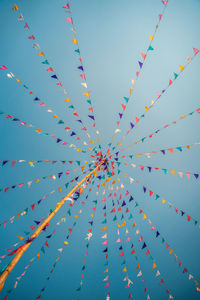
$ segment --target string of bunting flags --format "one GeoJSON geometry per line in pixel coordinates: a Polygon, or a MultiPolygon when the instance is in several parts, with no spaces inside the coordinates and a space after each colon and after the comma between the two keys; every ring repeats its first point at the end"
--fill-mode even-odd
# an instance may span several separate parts
{"type": "Polygon", "coordinates": [[[112,138],[112,142],[109,144],[107,144],[111,147],[113,141],[114,141],[116,134],[119,132],[120,128],[119,130],[120,123],[123,117],[129,101],[130,101],[132,96],[137,82],[146,61],[149,53],[155,49],[152,46],[153,40],[155,40],[156,35],[159,28],[159,26],[164,15],[166,8],[167,8],[168,0],[166,1],[160,1],[163,3],[164,7],[161,13],[158,14],[158,20],[155,27],[154,32],[153,34],[149,35],[150,42],[145,53],[141,52],[141,57],[143,58],[138,61],[139,67],[139,71],[136,72],[136,79],[133,80],[132,78],[131,82],[131,86],[129,89],[129,96],[123,97],[123,103],[121,103],[122,111],[123,112],[119,113],[119,118],[117,122],[117,128],[113,137],[112,138]]]}
{"type": "MultiPolygon", "coordinates": [[[[180,70],[176,74],[174,71],[174,79],[169,79],[169,83],[168,84],[161,92],[157,92],[157,96],[154,101],[153,99],[150,106],[145,106],[145,112],[139,117],[136,116],[134,121],[131,121],[130,124],[130,128],[118,143],[113,147],[112,146],[112,150],[115,150],[117,147],[122,145],[122,142],[126,137],[145,116],[150,109],[161,99],[162,95],[166,93],[166,91],[170,88],[184,71],[187,67],[193,60],[199,52],[200,51],[196,48],[193,48],[193,56],[189,56],[185,65],[184,66],[180,65],[179,66],[180,70]]],[[[121,130],[117,128],[114,133],[118,133],[122,131],[121,130]]],[[[109,145],[110,147],[110,144],[109,145]]]]}
{"type": "MultiPolygon", "coordinates": [[[[49,67],[48,68],[46,71],[51,74],[50,77],[56,81],[56,85],[60,87],[65,95],[67,94],[67,92],[63,85],[58,77],[57,73],[55,72],[55,68],[50,64],[49,60],[44,52],[41,48],[34,34],[29,35],[30,30],[30,26],[28,24],[25,20],[18,6],[15,3],[15,6],[11,9],[14,11],[19,11],[19,16],[18,20],[24,23],[24,27],[28,32],[28,39],[32,41],[33,45],[32,45],[35,50],[36,48],[36,53],[43,59],[42,63],[45,67],[49,67]]],[[[79,117],[77,118],[80,119],[79,115],[74,105],[70,99],[71,98],[66,98],[64,101],[65,103],[70,104],[68,108],[72,111],[73,118],[74,117],[79,117]]],[[[88,115],[88,120],[93,121],[94,121],[93,116],[94,115],[88,115]]],[[[78,120],[79,124],[82,126],[83,122],[80,120],[78,120]]],[[[96,125],[96,123],[90,125],[93,127],[97,126],[96,125]]],[[[84,125],[83,127],[84,127],[86,131],[88,130],[84,125]]],[[[98,137],[97,142],[99,142],[99,138],[98,137]]]]}

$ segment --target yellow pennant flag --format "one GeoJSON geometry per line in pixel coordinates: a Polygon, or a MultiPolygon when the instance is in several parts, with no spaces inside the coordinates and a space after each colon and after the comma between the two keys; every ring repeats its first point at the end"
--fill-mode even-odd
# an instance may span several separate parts
{"type": "Polygon", "coordinates": [[[22,82],[17,78],[16,77],[16,81],[20,83],[22,82]]]}
{"type": "Polygon", "coordinates": [[[171,248],[169,254],[172,254],[173,252],[173,250],[171,248]]]}
{"type": "Polygon", "coordinates": [[[86,257],[84,260],[84,263],[86,263],[86,257]]]}
{"type": "Polygon", "coordinates": [[[91,140],[88,142],[94,144],[94,142],[95,141],[91,140]]]}
{"type": "Polygon", "coordinates": [[[136,225],[135,221],[132,227],[134,228],[136,225]]]}
{"type": "Polygon", "coordinates": [[[89,98],[90,97],[89,93],[92,91],[88,91],[88,92],[82,94],[85,95],[89,98]]]}
{"type": "Polygon", "coordinates": [[[39,179],[36,179],[35,183],[36,181],[36,183],[40,181],[40,178],[37,178],[39,179]]]}
{"type": "Polygon", "coordinates": [[[140,267],[140,265],[138,264],[136,269],[137,271],[140,267]]]}
{"type": "Polygon", "coordinates": [[[58,118],[59,120],[59,118],[56,114],[52,117],[54,118],[58,118]]]}
{"type": "Polygon", "coordinates": [[[144,213],[143,220],[147,218],[147,217],[144,213]]]}
{"type": "Polygon", "coordinates": [[[61,257],[57,257],[56,261],[58,261],[60,258],[61,257]]]}
{"type": "Polygon", "coordinates": [[[118,142],[117,145],[121,145],[121,142],[118,142]]]}
{"type": "Polygon", "coordinates": [[[100,230],[102,231],[106,231],[107,230],[107,226],[105,226],[105,227],[100,230]]]}
{"type": "Polygon", "coordinates": [[[59,186],[58,191],[61,192],[62,187],[60,187],[59,186]]]}
{"type": "Polygon", "coordinates": [[[130,96],[132,94],[133,90],[131,87],[129,90],[130,96]]]}
{"type": "Polygon", "coordinates": [[[149,109],[149,107],[147,106],[145,106],[146,111],[150,110],[149,109]]]}
{"type": "Polygon", "coordinates": [[[117,183],[116,182],[115,179],[112,183],[113,185],[117,183]]]}
{"type": "Polygon", "coordinates": [[[126,267],[121,271],[123,272],[127,272],[127,268],[126,267]]]}
{"type": "Polygon", "coordinates": [[[162,198],[163,205],[166,201],[166,200],[162,198]]]}
{"type": "Polygon", "coordinates": [[[173,175],[175,174],[175,171],[174,170],[170,170],[173,175]]]}
{"type": "Polygon", "coordinates": [[[98,142],[101,140],[98,138],[95,140],[98,142]]]}
{"type": "Polygon", "coordinates": [[[94,214],[89,215],[93,218],[94,218],[94,214]]]}
{"type": "Polygon", "coordinates": [[[17,214],[18,218],[21,216],[21,212],[20,212],[17,214]]]}
{"type": "Polygon", "coordinates": [[[17,7],[16,3],[12,9],[13,10],[15,11],[18,10],[18,5],[17,7]]]}
{"type": "Polygon", "coordinates": [[[71,102],[71,101],[68,97],[65,101],[64,99],[64,102],[71,102]]]}
{"type": "Polygon", "coordinates": [[[141,157],[142,154],[137,154],[138,157],[141,157]]]}
{"type": "Polygon", "coordinates": [[[184,70],[184,67],[181,65],[179,65],[181,72],[184,70]]]}
{"type": "Polygon", "coordinates": [[[149,36],[151,43],[153,40],[154,36],[152,35],[149,36]]]}
{"type": "Polygon", "coordinates": [[[37,255],[38,259],[40,259],[40,252],[38,252],[37,255]]]}
{"type": "Polygon", "coordinates": [[[22,240],[24,239],[24,237],[18,236],[19,239],[22,240]]]}
{"type": "Polygon", "coordinates": [[[77,215],[73,216],[77,219],[79,218],[79,215],[77,215]]]}
{"type": "Polygon", "coordinates": [[[157,266],[154,261],[152,268],[153,269],[155,269],[157,266]]]}
{"type": "Polygon", "coordinates": [[[108,267],[104,272],[104,273],[108,272],[108,267]]]}
{"type": "Polygon", "coordinates": [[[72,42],[78,45],[78,42],[76,38],[73,40],[72,41],[72,42]]]}
{"type": "Polygon", "coordinates": [[[190,149],[190,145],[186,145],[184,146],[188,149],[190,149]]]}
{"type": "Polygon", "coordinates": [[[104,181],[101,185],[101,186],[105,186],[105,182],[104,181]]]}
{"type": "Polygon", "coordinates": [[[65,245],[70,244],[66,241],[64,241],[64,243],[65,245]]]}
{"type": "Polygon", "coordinates": [[[44,58],[45,54],[43,52],[39,52],[38,54],[39,56],[43,56],[44,58]]]}
{"type": "Polygon", "coordinates": [[[82,173],[85,168],[85,166],[83,166],[81,167],[82,173]]]}

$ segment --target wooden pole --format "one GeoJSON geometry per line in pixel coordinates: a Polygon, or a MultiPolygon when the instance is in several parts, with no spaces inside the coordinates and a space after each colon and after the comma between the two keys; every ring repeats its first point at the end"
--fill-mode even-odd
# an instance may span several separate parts
{"type": "Polygon", "coordinates": [[[88,174],[65,196],[60,203],[59,202],[53,212],[52,211],[49,215],[41,224],[30,237],[30,242],[24,245],[15,255],[12,260],[3,272],[0,277],[0,291],[2,290],[6,280],[9,275],[15,266],[22,256],[32,243],[35,238],[40,234],[43,229],[48,223],[55,215],[63,205],[66,201],[76,190],[85,180],[93,174],[94,174],[97,169],[104,163],[105,159],[105,157],[97,166],[95,169],[88,174]]]}

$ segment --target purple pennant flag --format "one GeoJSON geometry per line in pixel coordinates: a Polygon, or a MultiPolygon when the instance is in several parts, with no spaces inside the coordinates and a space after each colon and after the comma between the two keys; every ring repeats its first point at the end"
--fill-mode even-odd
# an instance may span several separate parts
{"type": "Polygon", "coordinates": [[[105,210],[106,209],[106,205],[102,208],[105,210]]]}
{"type": "Polygon", "coordinates": [[[200,174],[194,174],[195,178],[198,179],[199,175],[200,174]]]}
{"type": "Polygon", "coordinates": [[[106,250],[103,250],[104,253],[108,252],[108,248],[104,249],[106,250]]]}
{"type": "Polygon", "coordinates": [[[35,225],[39,225],[40,223],[40,221],[33,221],[37,224],[35,225]]]}
{"type": "Polygon", "coordinates": [[[55,75],[52,75],[51,78],[57,79],[59,78],[55,75]]]}
{"type": "Polygon", "coordinates": [[[117,158],[113,158],[117,161],[120,159],[117,158]]]}
{"type": "Polygon", "coordinates": [[[160,234],[157,230],[156,235],[157,238],[160,234]]]}
{"type": "Polygon", "coordinates": [[[2,166],[4,166],[8,161],[9,160],[5,160],[2,162],[2,166]]]}
{"type": "Polygon", "coordinates": [[[143,63],[139,61],[138,61],[140,68],[141,69],[143,65],[143,63]]]}
{"type": "Polygon", "coordinates": [[[143,186],[143,190],[145,194],[146,192],[146,187],[143,186]]]}
{"type": "Polygon", "coordinates": [[[119,113],[120,120],[122,118],[123,114],[121,113],[119,113]]]}
{"type": "Polygon", "coordinates": [[[146,248],[147,246],[145,242],[144,243],[142,247],[142,249],[146,248]]]}
{"type": "Polygon", "coordinates": [[[119,248],[119,250],[122,250],[123,249],[121,245],[119,248]]]}
{"type": "Polygon", "coordinates": [[[89,221],[88,223],[92,226],[93,225],[93,221],[89,221]]]}
{"type": "Polygon", "coordinates": [[[62,176],[63,172],[59,172],[61,173],[58,173],[58,177],[60,178],[62,176]]]}
{"type": "Polygon", "coordinates": [[[160,150],[163,154],[164,156],[165,154],[165,150],[160,150]]]}
{"type": "Polygon", "coordinates": [[[155,131],[156,135],[160,130],[159,129],[155,131]]]}
{"type": "Polygon", "coordinates": [[[80,66],[76,68],[80,69],[78,70],[84,71],[83,66],[80,66]]]}
{"type": "Polygon", "coordinates": [[[89,117],[94,120],[95,120],[94,116],[90,115],[87,116],[89,117]]]}
{"type": "Polygon", "coordinates": [[[13,189],[17,186],[15,184],[13,187],[12,185],[12,189],[13,189]]]}
{"type": "Polygon", "coordinates": [[[60,161],[64,164],[67,162],[65,161],[60,161]]]}
{"type": "Polygon", "coordinates": [[[52,164],[54,164],[58,161],[52,161],[52,164]]]}
{"type": "Polygon", "coordinates": [[[130,121],[131,129],[134,127],[134,124],[131,122],[130,121]]]}
{"type": "Polygon", "coordinates": [[[73,130],[70,136],[72,136],[76,135],[76,134],[73,130]]]}
{"type": "Polygon", "coordinates": [[[133,199],[133,197],[131,195],[129,201],[130,203],[133,199]]]}
{"type": "Polygon", "coordinates": [[[166,92],[165,91],[165,90],[166,89],[162,90],[162,93],[166,92]]]}
{"type": "Polygon", "coordinates": [[[124,202],[123,200],[122,206],[125,206],[126,204],[125,200],[124,202]]]}
{"type": "Polygon", "coordinates": [[[185,212],[184,213],[181,209],[181,214],[182,216],[186,213],[185,212]]]}
{"type": "Polygon", "coordinates": [[[38,200],[40,201],[37,201],[38,205],[39,205],[42,200],[38,200]]]}
{"type": "Polygon", "coordinates": [[[152,168],[153,167],[147,167],[149,171],[149,174],[151,172],[152,168]]]}
{"type": "Polygon", "coordinates": [[[39,101],[40,100],[37,96],[36,98],[35,96],[34,101],[39,101]]]}
{"type": "Polygon", "coordinates": [[[19,121],[19,119],[18,118],[14,118],[13,121],[19,121]]]}
{"type": "Polygon", "coordinates": [[[62,140],[63,139],[57,138],[57,143],[61,142],[62,140]]]}

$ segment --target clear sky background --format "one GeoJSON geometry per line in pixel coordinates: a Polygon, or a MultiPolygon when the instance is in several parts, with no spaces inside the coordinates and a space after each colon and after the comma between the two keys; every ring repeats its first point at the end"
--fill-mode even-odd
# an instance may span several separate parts
{"type": "MultiPolygon", "coordinates": [[[[92,97],[98,129],[104,146],[109,142],[115,129],[124,96],[128,97],[128,91],[138,69],[138,62],[141,58],[140,52],[145,52],[149,44],[149,35],[153,33],[158,17],[164,7],[160,0],[93,1],[89,0],[83,1],[77,0],[70,3],[88,84],[92,97]]],[[[200,30],[200,0],[170,0],[153,45],[154,50],[149,54],[121,125],[122,131],[128,130],[131,120],[143,113],[145,105],[150,105],[160,91],[166,87],[174,72],[179,73],[179,64],[184,65],[188,57],[193,55],[193,47],[200,48],[199,34],[200,30]]],[[[25,18],[42,49],[55,69],[82,119],[90,129],[87,117],[88,107],[85,102],[79,76],[77,55],[71,42],[73,36],[70,25],[65,19],[64,1],[21,0],[17,2],[25,18]]],[[[45,69],[27,37],[27,33],[12,10],[13,1],[0,0],[0,65],[5,65],[38,95],[41,99],[78,132],[79,128],[64,102],[66,98],[45,69]]],[[[199,225],[195,226],[162,203],[144,195],[140,186],[136,184],[131,185],[121,176],[124,183],[181,260],[183,264],[198,281],[199,277],[199,225]]],[[[0,169],[0,184],[1,188],[71,169],[72,171],[68,178],[64,175],[55,181],[47,179],[29,187],[23,187],[0,194],[0,223],[21,211],[47,194],[62,185],[74,176],[73,170],[76,166],[42,163],[33,168],[24,164],[14,166],[8,165],[0,169]]],[[[199,93],[199,79],[200,61],[198,55],[125,141],[125,146],[186,114],[200,108],[199,93]]],[[[15,123],[0,116],[1,137],[0,160],[13,160],[17,159],[34,160],[87,160],[91,153],[84,154],[59,145],[51,138],[35,134],[31,128],[20,127],[15,123]]],[[[85,239],[93,200],[98,199],[93,191],[70,238],[70,245],[66,249],[51,278],[43,295],[43,299],[77,299],[76,289],[79,285],[85,250],[85,239]]],[[[146,171],[124,167],[129,176],[133,177],[179,208],[185,211],[196,219],[200,221],[199,181],[192,177],[189,181],[184,175],[182,179],[176,174],[165,174],[161,171],[155,171],[150,174],[146,171]]],[[[67,213],[67,205],[51,223],[47,231],[49,235],[56,227],[56,233],[49,241],[49,250],[31,265],[15,290],[9,295],[9,299],[35,299],[42,288],[63,243],[67,230],[74,222],[74,215],[81,208],[80,200],[71,216],[59,226],[55,226],[61,216],[67,213]]],[[[31,97],[16,81],[7,79],[4,71],[0,70],[1,103],[0,109],[38,127],[69,141],[63,125],[57,125],[55,119],[32,101],[31,97]]],[[[129,204],[135,220],[158,266],[166,285],[177,300],[198,299],[199,295],[195,290],[195,284],[179,268],[174,258],[141,218],[139,214],[133,211],[134,203],[129,204]]],[[[99,202],[95,219],[83,285],[80,299],[106,299],[106,289],[104,285],[105,255],[103,251],[102,238],[103,204],[99,202]]],[[[195,114],[125,152],[130,154],[147,152],[199,142],[199,114],[195,114]]],[[[0,256],[18,240],[17,236],[24,236],[24,231],[30,231],[30,225],[48,215],[49,211],[67,193],[66,189],[51,195],[26,216],[16,218],[14,224],[7,224],[6,228],[0,227],[0,256]]],[[[166,155],[156,154],[150,158],[134,158],[132,163],[145,165],[192,173],[200,173],[199,154],[199,145],[191,149],[166,155]]],[[[121,259],[118,255],[116,224],[112,222],[113,214],[108,213],[108,237],[110,286],[111,300],[127,299],[129,291],[124,287],[121,259]]],[[[128,225],[151,299],[167,299],[166,290],[155,277],[155,273],[152,269],[152,263],[141,250],[141,244],[131,227],[133,220],[128,225]]],[[[42,234],[32,245],[11,274],[0,297],[4,297],[31,258],[35,256],[44,242],[46,235],[42,234]]],[[[146,299],[142,282],[137,278],[136,261],[130,254],[130,247],[123,236],[128,272],[133,282],[132,293],[135,299],[146,299]]],[[[1,264],[1,269],[10,260],[4,259],[1,264]]],[[[108,212],[112,210],[112,202],[108,201],[108,212]]],[[[82,201],[87,193],[83,192],[82,201]]]]}

